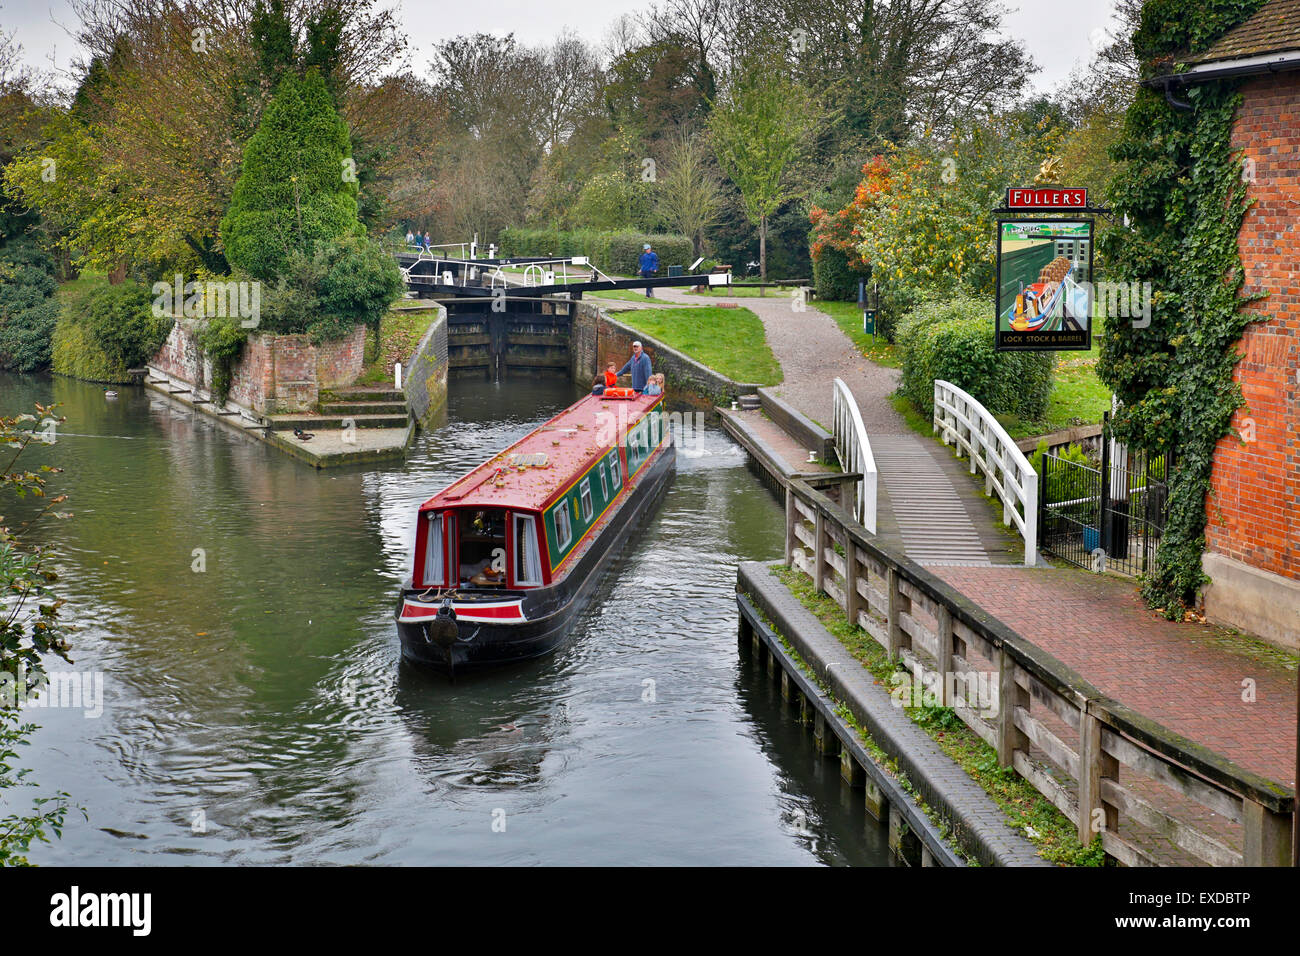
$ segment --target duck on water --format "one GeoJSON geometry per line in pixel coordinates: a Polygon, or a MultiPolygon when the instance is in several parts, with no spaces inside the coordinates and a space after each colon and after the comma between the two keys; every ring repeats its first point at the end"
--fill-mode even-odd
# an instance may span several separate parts
{"type": "Polygon", "coordinates": [[[404,584],[397,601],[396,618],[404,659],[449,672],[527,659],[551,652],[562,642],[575,615],[588,603],[604,570],[640,521],[652,510],[675,468],[675,451],[663,408],[664,397],[617,389],[602,396],[590,394],[419,506],[411,577],[404,584]]]}

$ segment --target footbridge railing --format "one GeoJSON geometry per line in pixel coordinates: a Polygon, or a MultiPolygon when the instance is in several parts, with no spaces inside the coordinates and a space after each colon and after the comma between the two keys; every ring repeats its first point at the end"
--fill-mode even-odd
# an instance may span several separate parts
{"type": "Polygon", "coordinates": [[[963,390],[943,380],[935,380],[934,385],[933,431],[940,432],[945,445],[954,443],[958,457],[968,456],[971,474],[982,472],[985,478],[985,495],[997,494],[1004,506],[1003,521],[1008,526],[1015,525],[1025,542],[1025,563],[1030,566],[1037,562],[1038,476],[1026,458],[1001,425],[984,406],[963,390]]]}
{"type": "Polygon", "coordinates": [[[871,453],[871,441],[867,437],[867,427],[862,424],[862,414],[858,409],[858,403],[843,380],[836,378],[835,383],[835,401],[832,413],[834,420],[835,453],[844,471],[855,471],[863,477],[858,483],[857,498],[854,502],[853,515],[872,534],[876,534],[876,491],[880,481],[880,474],[876,469],[876,459],[871,453]]]}

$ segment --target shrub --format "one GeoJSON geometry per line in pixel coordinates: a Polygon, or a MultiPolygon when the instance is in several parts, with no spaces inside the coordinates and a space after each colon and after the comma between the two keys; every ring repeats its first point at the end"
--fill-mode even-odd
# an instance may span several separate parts
{"type": "Polygon", "coordinates": [[[903,354],[900,392],[928,418],[933,415],[933,384],[936,379],[945,380],[969,393],[993,414],[1013,414],[1029,422],[1043,418],[1052,387],[1052,353],[994,352],[994,324],[989,303],[982,299],[960,298],[917,307],[898,326],[897,341],[903,354]]]}
{"type": "Polygon", "coordinates": [[[338,318],[344,327],[335,335],[323,335],[326,339],[345,335],[355,323],[364,323],[373,333],[377,345],[380,321],[392,303],[401,298],[405,287],[401,271],[392,257],[385,253],[380,245],[363,238],[349,238],[330,245],[317,253],[324,266],[319,288],[322,309],[326,314],[338,318]]]}
{"type": "Polygon", "coordinates": [[[501,254],[507,256],[545,256],[566,257],[586,255],[605,273],[620,275],[635,275],[644,243],[650,243],[659,256],[661,275],[666,275],[669,265],[689,266],[694,260],[693,245],[689,237],[672,234],[652,234],[627,231],[615,231],[534,229],[510,227],[502,231],[500,238],[501,254]]]}
{"type": "Polygon", "coordinates": [[[217,403],[224,404],[231,385],[233,368],[247,339],[247,331],[235,320],[225,317],[218,317],[209,320],[198,336],[199,342],[212,365],[211,390],[217,403]]]}
{"type": "Polygon", "coordinates": [[[47,368],[50,362],[50,342],[58,315],[57,301],[53,298],[56,286],[53,275],[54,263],[31,239],[17,238],[0,243],[0,366],[22,372],[29,372],[47,368]]]}
{"type": "Polygon", "coordinates": [[[292,251],[276,284],[264,294],[260,329],[284,334],[307,333],[316,342],[344,337],[360,322],[377,334],[379,323],[391,304],[401,297],[404,287],[400,270],[381,245],[363,237],[347,237],[336,242],[320,244],[313,255],[292,251]]]}
{"type": "Polygon", "coordinates": [[[173,318],[154,316],[150,291],[138,284],[128,282],[98,289],[90,297],[82,322],[112,366],[128,369],[143,365],[162,347],[173,324],[173,318]]]}
{"type": "Polygon", "coordinates": [[[59,318],[53,332],[51,346],[51,367],[54,372],[86,381],[108,383],[124,383],[130,381],[125,364],[111,360],[86,327],[65,314],[59,318]]]}
{"type": "Polygon", "coordinates": [[[851,268],[848,255],[837,248],[825,247],[818,256],[813,257],[813,282],[818,299],[838,301],[856,301],[858,296],[858,284],[869,276],[851,268]]]}
{"type": "Polygon", "coordinates": [[[40,371],[49,367],[51,359],[51,342],[59,313],[57,301],[52,298],[46,298],[36,304],[19,312],[6,315],[0,322],[0,366],[20,372],[40,371]]]}
{"type": "MultiPolygon", "coordinates": [[[[809,236],[809,248],[813,269],[813,281],[818,298],[837,301],[856,301],[859,281],[869,277],[871,267],[859,255],[856,247],[857,241],[853,228],[860,198],[837,213],[831,213],[814,204],[809,216],[812,227],[809,236]]],[[[871,168],[869,164],[863,167],[865,173],[871,168]]],[[[861,193],[866,196],[865,185],[861,193]]]]}

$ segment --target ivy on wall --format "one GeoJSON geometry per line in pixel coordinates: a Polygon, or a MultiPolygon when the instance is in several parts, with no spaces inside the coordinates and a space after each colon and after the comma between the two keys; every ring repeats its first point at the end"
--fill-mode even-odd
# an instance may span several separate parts
{"type": "MultiPolygon", "coordinates": [[[[1175,93],[1192,104],[1190,112],[1174,109],[1160,90],[1138,89],[1112,156],[1124,166],[1110,187],[1109,201],[1117,213],[1128,216],[1130,229],[1116,229],[1100,241],[1116,280],[1152,283],[1151,322],[1111,322],[1102,342],[1098,373],[1122,404],[1114,419],[1115,436],[1131,446],[1154,452],[1174,451],[1179,464],[1170,478],[1169,511],[1158,555],[1158,568],[1143,581],[1143,597],[1171,619],[1180,619],[1206,578],[1201,569],[1213,453],[1218,440],[1230,432],[1232,414],[1244,401],[1232,375],[1238,358],[1234,348],[1254,315],[1241,311],[1243,274],[1236,238],[1249,205],[1240,157],[1231,146],[1231,132],[1240,96],[1234,83],[1217,82],[1183,87],[1175,93]]],[[[1145,77],[1171,70],[1179,58],[1207,49],[1218,37],[1256,12],[1264,0],[1148,0],[1133,41],[1145,77]]]]}

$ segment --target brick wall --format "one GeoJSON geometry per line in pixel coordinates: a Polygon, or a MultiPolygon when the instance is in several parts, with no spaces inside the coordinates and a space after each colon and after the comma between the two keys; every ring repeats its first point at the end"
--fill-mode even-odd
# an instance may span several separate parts
{"type": "Polygon", "coordinates": [[[1207,549],[1264,571],[1300,580],[1300,271],[1300,133],[1300,74],[1290,73],[1246,83],[1232,142],[1253,164],[1254,181],[1248,190],[1256,205],[1248,211],[1237,241],[1245,272],[1245,293],[1268,293],[1268,298],[1252,305],[1249,310],[1264,318],[1247,329],[1238,348],[1243,357],[1234,372],[1247,404],[1234,415],[1233,426],[1248,442],[1231,435],[1221,440],[1215,452],[1210,495],[1207,500],[1207,549]]]}
{"type": "Polygon", "coordinates": [[[433,320],[406,366],[404,373],[404,388],[408,406],[423,428],[433,428],[440,420],[440,415],[446,407],[449,360],[448,353],[448,316],[445,307],[438,306],[433,320]]]}
{"type": "MultiPolygon", "coordinates": [[[[338,388],[353,383],[364,368],[365,326],[357,325],[347,337],[315,345],[307,335],[251,334],[233,370],[228,402],[258,416],[304,411],[317,407],[320,389],[338,388]]],[[[173,379],[191,385],[204,397],[210,397],[211,363],[204,356],[197,337],[198,322],[180,319],[174,325],[166,341],[148,365],[173,379]]]]}
{"type": "MultiPolygon", "coordinates": [[[[669,397],[707,409],[730,402],[738,395],[756,393],[757,385],[736,382],[626,324],[604,314],[595,306],[582,303],[575,310],[571,340],[574,379],[588,385],[594,380],[597,369],[603,370],[608,362],[614,362],[618,370],[630,358],[632,341],[641,341],[645,352],[650,356],[654,373],[664,373],[669,397]]],[[[635,321],[635,314],[620,317],[628,321],[635,321]]]]}

